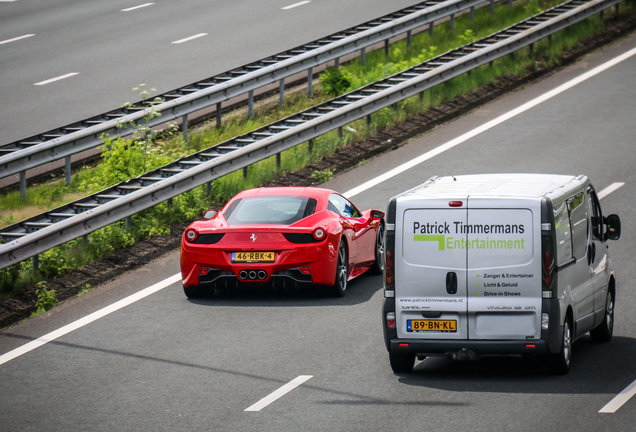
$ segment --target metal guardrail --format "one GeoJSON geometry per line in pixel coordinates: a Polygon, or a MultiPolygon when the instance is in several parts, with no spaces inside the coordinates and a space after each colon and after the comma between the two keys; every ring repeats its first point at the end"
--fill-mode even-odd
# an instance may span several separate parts
{"type": "Polygon", "coordinates": [[[11,242],[0,246],[0,268],[4,268],[125,218],[208,182],[288,149],[385,108],[434,86],[515,51],[621,2],[623,0],[571,0],[492,35],[443,54],[402,72],[242,136],[237,137],[100,192],[6,228],[0,231],[0,240],[11,242]]]}
{"type": "MultiPolygon", "coordinates": [[[[182,118],[187,128],[187,115],[217,104],[217,120],[223,102],[246,93],[253,95],[254,90],[279,81],[284,93],[284,78],[306,71],[311,79],[312,68],[355,52],[384,41],[387,50],[389,39],[442,19],[489,1],[492,5],[494,0],[453,0],[447,1],[429,0],[306,44],[169,92],[157,96],[166,102],[154,106],[161,115],[148,123],[152,127],[182,118]]],[[[26,170],[67,157],[67,173],[70,173],[70,156],[103,144],[100,138],[103,134],[126,135],[133,131],[131,127],[117,127],[143,118],[143,102],[136,108],[121,108],[47,132],[8,144],[0,146],[0,178],[20,173],[21,189],[26,192],[26,170]]]]}

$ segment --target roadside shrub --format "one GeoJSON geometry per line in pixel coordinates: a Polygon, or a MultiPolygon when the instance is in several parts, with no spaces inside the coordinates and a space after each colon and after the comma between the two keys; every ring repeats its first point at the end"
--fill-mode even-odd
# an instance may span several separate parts
{"type": "Polygon", "coordinates": [[[49,310],[56,306],[58,303],[55,290],[46,290],[46,282],[41,282],[36,285],[39,287],[36,291],[38,298],[36,305],[36,310],[34,315],[37,315],[49,310]]]}
{"type": "Polygon", "coordinates": [[[323,89],[326,93],[332,97],[337,97],[346,92],[351,86],[351,77],[339,68],[332,67],[325,70],[320,76],[320,82],[323,89]]]}

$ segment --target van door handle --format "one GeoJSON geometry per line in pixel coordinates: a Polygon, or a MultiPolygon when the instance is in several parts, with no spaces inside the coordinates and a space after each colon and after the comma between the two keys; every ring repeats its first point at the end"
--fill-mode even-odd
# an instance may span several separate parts
{"type": "Polygon", "coordinates": [[[446,289],[449,294],[456,294],[457,292],[457,274],[454,272],[448,272],[446,276],[446,289]]]}

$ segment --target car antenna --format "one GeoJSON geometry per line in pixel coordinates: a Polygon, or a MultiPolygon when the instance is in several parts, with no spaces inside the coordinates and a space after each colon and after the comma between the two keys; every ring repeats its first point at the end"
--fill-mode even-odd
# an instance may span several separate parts
{"type": "Polygon", "coordinates": [[[456,181],[456,177],[451,174],[451,173],[447,171],[448,174],[452,177],[454,181],[456,181]]]}

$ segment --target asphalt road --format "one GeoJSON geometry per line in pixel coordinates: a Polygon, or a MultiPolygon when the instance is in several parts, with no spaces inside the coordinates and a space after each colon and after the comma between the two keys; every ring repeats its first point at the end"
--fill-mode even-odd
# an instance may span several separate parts
{"type": "Polygon", "coordinates": [[[192,0],[146,2],[139,0],[82,1],[78,0],[20,0],[8,2],[0,0],[0,140],[0,145],[40,133],[117,108],[123,103],[138,99],[132,88],[142,83],[157,89],[157,95],[294,47],[395,11],[418,2],[414,0],[347,0],[314,0],[290,9],[282,9],[300,2],[293,0],[270,0],[266,1],[192,0]],[[196,39],[183,40],[204,34],[196,39]]]}
{"type": "MultiPolygon", "coordinates": [[[[473,362],[455,362],[440,358],[426,359],[409,375],[396,375],[390,369],[381,331],[382,278],[364,275],[351,283],[346,297],[337,300],[320,293],[290,295],[226,293],[209,301],[188,301],[178,282],[0,365],[0,418],[3,431],[221,431],[416,431],[631,431],[636,423],[636,397],[629,400],[611,415],[598,411],[636,380],[636,322],[635,265],[632,258],[635,245],[636,159],[636,55],[607,70],[430,159],[353,197],[361,208],[385,208],[390,197],[435,175],[495,172],[545,172],[589,175],[598,191],[618,182],[625,184],[601,200],[605,214],[619,213],[623,224],[623,238],[608,245],[618,277],[615,336],[609,344],[592,344],[588,336],[574,344],[572,369],[567,376],[550,376],[540,362],[517,359],[484,359],[473,362]],[[244,411],[300,376],[305,382],[258,411],[244,411]]],[[[413,141],[399,150],[372,160],[324,185],[344,192],[458,137],[621,54],[636,47],[636,35],[591,56],[537,84],[506,96],[413,141]]],[[[0,333],[0,355],[179,272],[177,251],[47,313],[0,333]]]]}

